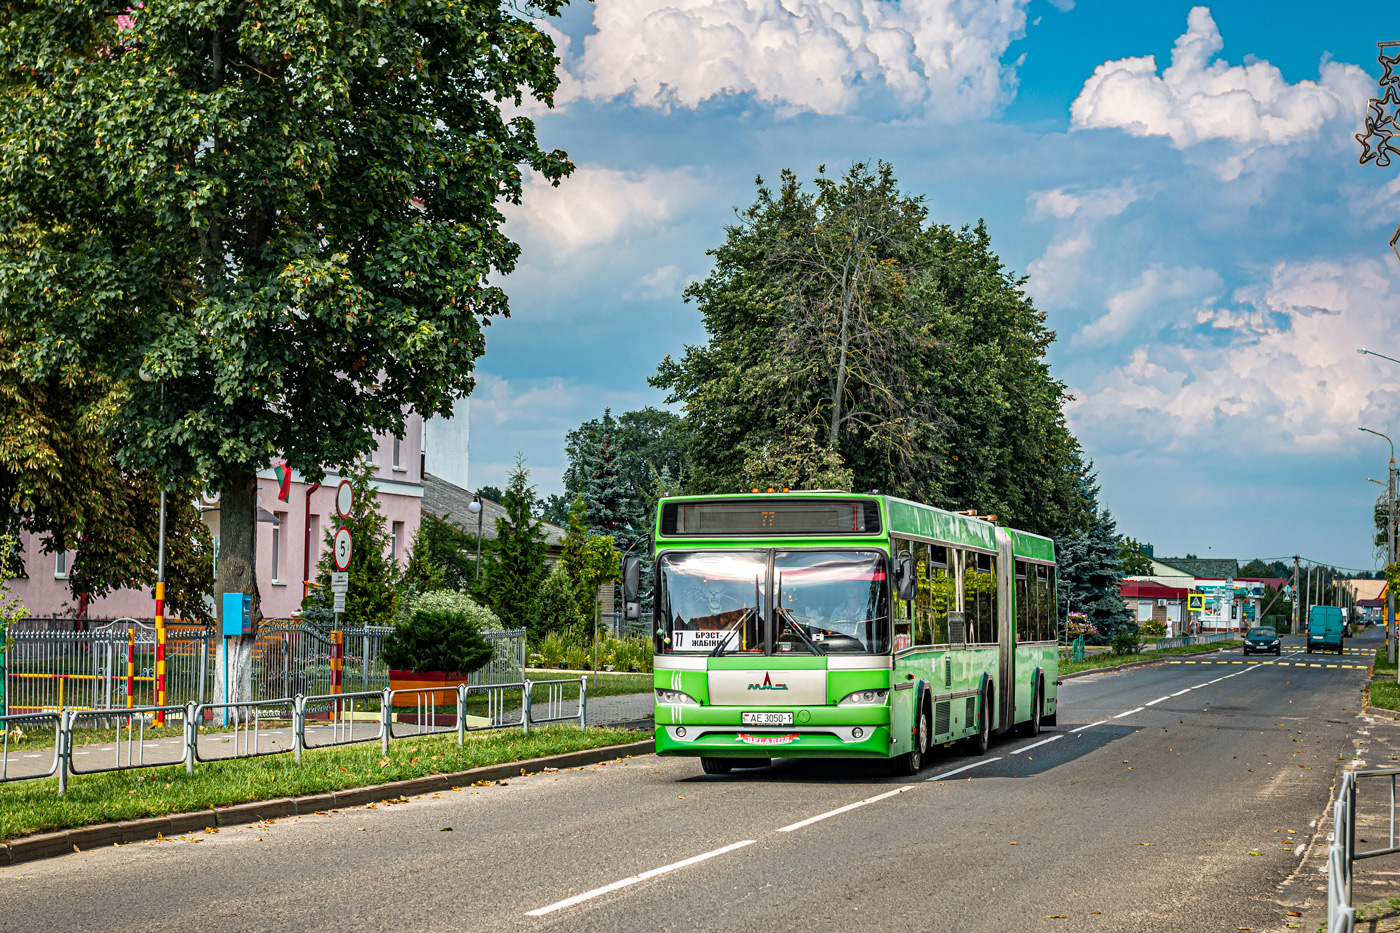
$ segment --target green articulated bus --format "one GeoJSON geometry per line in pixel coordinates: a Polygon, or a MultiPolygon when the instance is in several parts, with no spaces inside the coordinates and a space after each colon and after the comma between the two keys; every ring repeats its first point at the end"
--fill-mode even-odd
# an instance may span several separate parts
{"type": "MultiPolygon", "coordinates": [[[[992,735],[1017,730],[1032,736],[1056,721],[1058,652],[1055,601],[1055,558],[1052,540],[894,497],[825,491],[665,498],[659,503],[654,543],[653,607],[656,749],[660,755],[698,756],[707,774],[767,765],[772,757],[888,758],[895,773],[916,774],[933,746],[959,742],[974,753],[984,753],[992,735]]],[[[633,559],[623,577],[629,612],[636,612],[637,566],[633,559]]]]}

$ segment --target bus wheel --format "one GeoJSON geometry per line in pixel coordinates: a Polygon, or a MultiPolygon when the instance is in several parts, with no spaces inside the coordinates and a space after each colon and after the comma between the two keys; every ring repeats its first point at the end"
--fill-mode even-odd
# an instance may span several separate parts
{"type": "Polygon", "coordinates": [[[1038,680],[1033,689],[1031,720],[1023,724],[1020,731],[1024,735],[1030,737],[1038,736],[1041,731],[1043,699],[1043,685],[1038,680]]]}
{"type": "Polygon", "coordinates": [[[988,688],[983,694],[980,714],[979,731],[976,735],[966,740],[968,752],[975,755],[984,755],[990,746],[991,728],[990,710],[991,692],[988,688]]]}
{"type": "Polygon", "coordinates": [[[730,773],[734,765],[733,759],[714,757],[702,756],[700,760],[704,773],[709,774],[721,775],[730,773]]]}
{"type": "Polygon", "coordinates": [[[927,707],[921,704],[916,731],[914,737],[913,747],[910,752],[896,757],[891,763],[891,773],[898,776],[914,776],[922,769],[929,745],[929,727],[927,707]]]}

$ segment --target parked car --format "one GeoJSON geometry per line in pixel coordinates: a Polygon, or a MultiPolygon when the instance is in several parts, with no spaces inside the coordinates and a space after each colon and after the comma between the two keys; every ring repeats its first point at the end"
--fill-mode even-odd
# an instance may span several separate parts
{"type": "Polygon", "coordinates": [[[1281,655],[1281,639],[1273,627],[1259,626],[1250,629],[1243,638],[1243,654],[1247,657],[1251,652],[1260,653],[1272,653],[1276,655],[1281,655]]]}
{"type": "Polygon", "coordinates": [[[1308,619],[1307,654],[1316,651],[1335,651],[1338,655],[1343,653],[1345,626],[1341,608],[1329,606],[1314,606],[1310,608],[1308,619]]]}

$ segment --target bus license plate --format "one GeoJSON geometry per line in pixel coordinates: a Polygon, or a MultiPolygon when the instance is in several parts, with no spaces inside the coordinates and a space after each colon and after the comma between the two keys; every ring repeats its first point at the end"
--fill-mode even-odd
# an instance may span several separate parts
{"type": "Polygon", "coordinates": [[[743,725],[792,725],[794,720],[792,712],[743,712],[741,720],[743,725]]]}

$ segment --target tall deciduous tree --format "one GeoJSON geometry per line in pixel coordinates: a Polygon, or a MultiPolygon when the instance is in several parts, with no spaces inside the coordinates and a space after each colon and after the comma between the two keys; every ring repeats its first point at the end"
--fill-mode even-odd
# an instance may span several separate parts
{"type": "MultiPolygon", "coordinates": [[[[160,485],[154,470],[124,468],[112,441],[102,432],[116,415],[128,387],[75,361],[41,373],[19,362],[25,345],[32,339],[0,315],[0,506],[0,525],[33,534],[32,545],[47,553],[77,549],[66,580],[75,605],[122,588],[150,588],[157,579],[160,485]]],[[[195,505],[198,490],[190,478],[177,478],[167,484],[166,615],[207,622],[206,596],[213,585],[212,541],[195,505]]],[[[16,574],[17,566],[0,568],[16,574]]]]}
{"type": "Polygon", "coordinates": [[[984,226],[956,230],[928,222],[922,200],[900,194],[890,165],[854,165],[839,180],[820,173],[811,192],[785,171],[776,193],[759,182],[758,198],[726,232],[709,276],[685,292],[703,316],[709,342],[663,361],[652,381],[684,406],[691,430],[689,492],[733,492],[756,485],[831,486],[885,491],[949,508],[977,508],[1028,530],[1052,534],[1074,526],[1087,514],[1076,477],[1080,466],[1079,447],[1063,420],[1064,386],[1050,376],[1044,355],[1055,336],[1023,291],[1024,280],[1002,267],[984,226]]]}
{"type": "MultiPolygon", "coordinates": [[[[103,426],[127,469],[152,469],[163,484],[197,477],[221,493],[221,555],[216,589],[254,592],[256,473],[276,452],[310,480],[373,449],[375,433],[402,433],[406,409],[443,415],[472,388],[474,363],[484,350],[483,321],[508,311],[506,294],[488,281],[512,270],[519,250],[501,232],[498,202],[520,200],[523,165],[556,182],[571,169],[564,153],[541,150],[530,119],[501,113],[528,96],[548,103],[557,84],[554,48],[533,17],[560,12],[562,0],[517,3],[348,0],[216,3],[164,0],[128,8],[65,2],[17,2],[0,9],[0,326],[29,336],[16,361],[42,376],[78,362],[131,385],[119,415],[103,426]],[[157,381],[147,386],[133,379],[143,367],[157,381]]],[[[252,640],[244,638],[234,656],[234,700],[248,690],[252,640]]]]}

